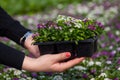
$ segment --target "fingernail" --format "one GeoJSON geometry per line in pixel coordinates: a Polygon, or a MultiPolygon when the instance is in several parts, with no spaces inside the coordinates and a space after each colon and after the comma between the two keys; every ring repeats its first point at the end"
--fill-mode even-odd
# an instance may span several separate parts
{"type": "Polygon", "coordinates": [[[70,52],[66,52],[66,57],[70,57],[71,56],[70,52]]]}

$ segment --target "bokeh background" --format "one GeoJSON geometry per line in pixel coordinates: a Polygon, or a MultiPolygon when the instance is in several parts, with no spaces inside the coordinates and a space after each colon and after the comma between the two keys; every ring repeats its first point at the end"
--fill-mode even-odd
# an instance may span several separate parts
{"type": "MultiPolygon", "coordinates": [[[[120,4],[119,6],[120,0],[0,0],[0,6],[4,8],[12,17],[19,21],[23,26],[32,30],[36,30],[36,25],[42,22],[49,20],[53,20],[56,16],[60,14],[74,17],[80,19],[89,18],[94,19],[103,23],[105,27],[104,32],[99,38],[98,41],[98,51],[91,57],[93,58],[86,58],[83,62],[64,72],[60,73],[51,73],[37,72],[39,73],[25,71],[25,70],[20,71],[10,67],[1,64],[0,67],[0,80],[120,80],[120,4]]],[[[0,41],[1,41],[5,44],[14,48],[20,50],[26,54],[28,56],[29,52],[23,48],[12,41],[4,37],[0,37],[0,41]]]]}

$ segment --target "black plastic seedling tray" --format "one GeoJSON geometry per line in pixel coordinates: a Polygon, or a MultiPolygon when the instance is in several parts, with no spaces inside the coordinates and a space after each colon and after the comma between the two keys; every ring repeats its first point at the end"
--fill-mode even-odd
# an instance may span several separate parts
{"type": "Polygon", "coordinates": [[[40,50],[41,55],[48,54],[55,54],[63,52],[71,52],[71,56],[72,54],[71,58],[78,57],[91,57],[97,50],[97,37],[93,37],[95,38],[92,38],[84,40],[79,41],[77,45],[75,42],[67,41],[52,42],[40,42],[34,43],[34,45],[38,45],[40,50]]]}

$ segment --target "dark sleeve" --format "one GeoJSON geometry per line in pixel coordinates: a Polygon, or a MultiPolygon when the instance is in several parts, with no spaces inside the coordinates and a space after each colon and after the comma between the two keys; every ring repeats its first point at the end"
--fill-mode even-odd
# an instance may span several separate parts
{"type": "Polygon", "coordinates": [[[10,16],[0,7],[0,36],[4,36],[14,41],[19,44],[21,43],[19,42],[21,37],[27,32],[31,30],[27,29],[21,25],[18,21],[15,20],[10,16]]]}
{"type": "Polygon", "coordinates": [[[13,67],[17,69],[20,69],[21,71],[23,62],[25,55],[25,54],[21,52],[16,50],[13,48],[7,46],[1,43],[0,44],[0,63],[8,66],[13,67]]]}

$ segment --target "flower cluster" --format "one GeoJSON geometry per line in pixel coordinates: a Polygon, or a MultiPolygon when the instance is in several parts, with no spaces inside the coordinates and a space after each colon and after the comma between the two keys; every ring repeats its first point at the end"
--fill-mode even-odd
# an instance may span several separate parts
{"type": "Polygon", "coordinates": [[[86,19],[82,20],[67,16],[62,15],[58,15],[58,16],[55,21],[49,21],[45,23],[38,24],[37,29],[37,31],[34,31],[38,33],[38,35],[34,34],[36,35],[33,35],[33,39],[37,42],[41,42],[54,41],[78,41],[87,39],[92,38],[95,36],[97,36],[101,34],[103,30],[104,26],[99,22],[95,21],[96,20],[86,19]]]}

